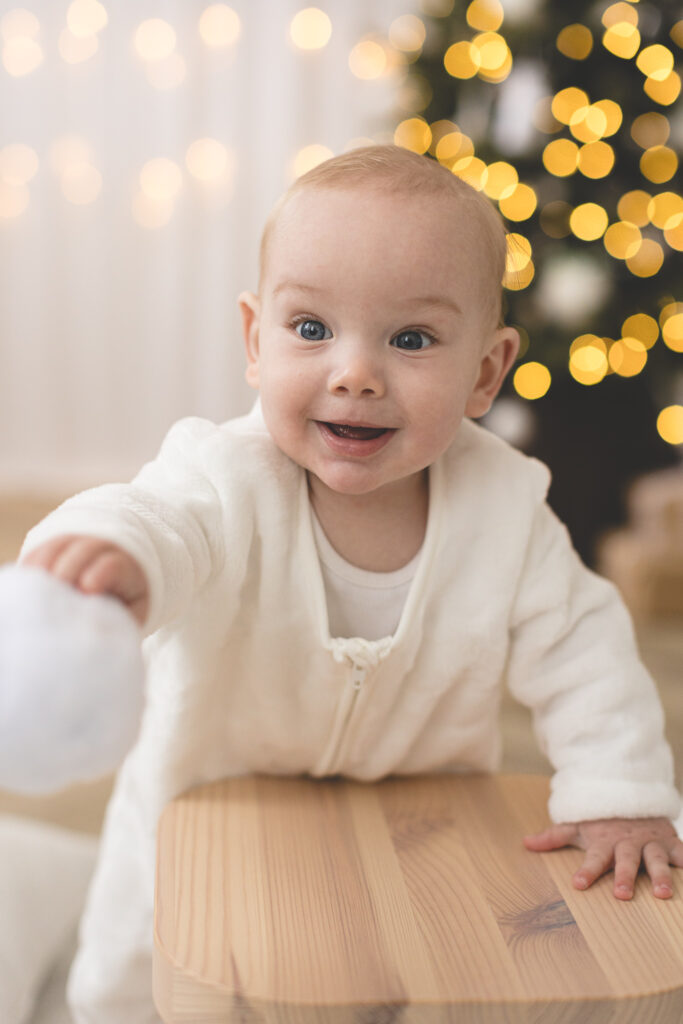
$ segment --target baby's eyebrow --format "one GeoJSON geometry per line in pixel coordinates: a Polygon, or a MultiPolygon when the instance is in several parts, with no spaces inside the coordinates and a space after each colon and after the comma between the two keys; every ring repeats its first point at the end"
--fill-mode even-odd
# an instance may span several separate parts
{"type": "Polygon", "coordinates": [[[273,296],[276,296],[284,291],[294,291],[314,293],[318,294],[322,293],[324,289],[312,284],[305,284],[288,280],[284,280],[277,284],[273,290],[273,296]]]}
{"type": "Polygon", "coordinates": [[[441,296],[419,296],[405,299],[406,305],[417,306],[424,308],[432,308],[437,307],[444,308],[459,315],[462,315],[462,310],[454,300],[441,296]]]}

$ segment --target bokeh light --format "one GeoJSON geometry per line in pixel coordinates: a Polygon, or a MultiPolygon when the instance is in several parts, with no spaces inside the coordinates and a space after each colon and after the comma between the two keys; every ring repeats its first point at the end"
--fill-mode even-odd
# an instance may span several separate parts
{"type": "Polygon", "coordinates": [[[65,63],[73,65],[82,63],[95,55],[99,48],[98,36],[94,34],[81,36],[75,36],[70,30],[66,29],[60,33],[58,44],[58,50],[65,63]]]}
{"type": "Polygon", "coordinates": [[[670,180],[676,173],[678,166],[678,158],[674,150],[668,147],[660,145],[647,149],[640,158],[640,169],[643,176],[654,183],[659,184],[670,180]]]}
{"type": "Polygon", "coordinates": [[[676,404],[663,408],[657,417],[657,430],[663,440],[670,444],[674,445],[683,444],[683,405],[676,404]]]}
{"type": "Polygon", "coordinates": [[[198,27],[200,36],[205,45],[214,49],[224,49],[233,46],[239,38],[241,31],[241,22],[238,14],[228,5],[221,3],[216,3],[207,7],[201,14],[198,27]]]}
{"type": "Polygon", "coordinates": [[[9,186],[17,187],[27,184],[36,174],[39,168],[39,159],[35,149],[23,143],[11,143],[0,149],[0,181],[9,186]]]}
{"type": "Polygon", "coordinates": [[[594,203],[579,204],[572,212],[569,221],[571,230],[575,236],[585,241],[593,241],[602,237],[608,227],[608,216],[603,207],[594,203]]]}
{"type": "Polygon", "coordinates": [[[9,184],[0,177],[0,220],[11,220],[16,218],[25,212],[29,205],[30,199],[30,193],[28,187],[24,184],[9,184]]]}
{"type": "Polygon", "coordinates": [[[349,55],[349,66],[352,73],[359,79],[369,80],[381,77],[387,69],[388,61],[385,47],[376,40],[369,38],[364,38],[353,47],[349,55]]]}
{"type": "Polygon", "coordinates": [[[633,377],[640,373],[645,367],[647,360],[647,351],[644,344],[638,338],[622,337],[611,345],[608,356],[609,366],[619,375],[625,377],[633,377]]]}
{"type": "Polygon", "coordinates": [[[488,165],[486,181],[484,185],[485,194],[496,201],[512,195],[518,184],[518,173],[512,165],[504,161],[497,161],[488,165]]]}
{"type": "Polygon", "coordinates": [[[683,352],[683,312],[680,311],[681,303],[672,305],[673,312],[662,320],[662,338],[667,347],[673,351],[679,353],[683,352]]]}
{"type": "Polygon", "coordinates": [[[618,221],[608,227],[603,238],[603,243],[608,253],[616,259],[625,260],[636,255],[642,243],[642,236],[638,226],[631,222],[625,221],[618,221]]]}
{"type": "Polygon", "coordinates": [[[397,145],[420,154],[426,153],[430,147],[432,139],[431,128],[423,118],[413,117],[400,122],[395,129],[393,142],[397,145]]]}
{"type": "Polygon", "coordinates": [[[591,30],[583,24],[575,23],[564,27],[557,36],[556,45],[559,52],[570,59],[583,60],[587,58],[593,49],[593,36],[591,30]]]}
{"type": "Polygon", "coordinates": [[[317,144],[308,145],[300,149],[295,155],[291,163],[290,168],[292,177],[297,178],[311,170],[326,160],[334,156],[333,150],[321,144],[317,144]]]}
{"type": "Polygon", "coordinates": [[[532,216],[536,209],[538,201],[537,196],[533,188],[520,182],[510,194],[505,195],[499,201],[499,207],[503,216],[509,220],[517,222],[526,220],[532,216]]]}
{"type": "Polygon", "coordinates": [[[18,8],[7,12],[0,22],[0,33],[3,39],[2,54],[2,63],[7,73],[14,77],[23,77],[30,74],[40,66],[44,58],[43,50],[37,38],[40,32],[40,22],[32,12],[18,8]]]}
{"type": "Polygon", "coordinates": [[[669,106],[676,102],[681,92],[681,79],[679,75],[676,71],[672,71],[665,80],[659,80],[647,77],[643,84],[643,88],[648,97],[662,106],[669,106]]]}
{"type": "Polygon", "coordinates": [[[97,0],[72,0],[68,8],[66,17],[68,29],[72,36],[82,39],[95,35],[108,25],[108,15],[105,7],[97,0]]]}
{"type": "Polygon", "coordinates": [[[502,25],[504,18],[504,9],[499,0],[472,0],[466,11],[466,19],[471,28],[481,31],[495,31],[502,25]]]}
{"type": "Polygon", "coordinates": [[[591,386],[601,382],[610,369],[607,357],[607,347],[604,340],[593,334],[584,334],[575,339],[570,346],[569,365],[570,374],[578,382],[587,386],[591,386]]]}
{"type": "Polygon", "coordinates": [[[575,173],[578,167],[579,157],[579,146],[570,139],[556,139],[547,144],[543,151],[542,158],[544,166],[549,173],[557,177],[565,177],[575,173]]]}
{"type": "Polygon", "coordinates": [[[174,52],[176,45],[176,33],[172,25],[162,19],[154,18],[143,21],[138,27],[134,36],[134,46],[141,59],[147,61],[158,61],[168,57],[174,52]]]}
{"type": "Polygon", "coordinates": [[[318,50],[324,48],[329,41],[332,33],[332,26],[329,16],[319,8],[309,7],[299,11],[291,21],[289,31],[291,39],[295,46],[304,50],[318,50]]]}
{"type": "Polygon", "coordinates": [[[150,85],[160,91],[165,91],[176,88],[184,82],[187,76],[187,66],[183,57],[178,52],[173,52],[167,57],[157,61],[146,63],[145,68],[146,77],[150,85]]]}
{"type": "Polygon", "coordinates": [[[174,200],[182,188],[182,172],[179,166],[173,161],[164,157],[152,159],[146,162],[142,168],[139,177],[140,187],[143,194],[150,199],[157,202],[174,200]]]}
{"type": "Polygon", "coordinates": [[[652,239],[645,237],[636,253],[626,259],[626,265],[632,274],[642,278],[655,276],[661,268],[664,258],[664,253],[660,244],[652,239]]]}
{"type": "Polygon", "coordinates": [[[102,185],[102,177],[98,169],[88,161],[80,161],[71,163],[64,167],[60,176],[60,182],[63,195],[72,205],[88,205],[95,201],[101,193],[102,185]]]}
{"type": "Polygon", "coordinates": [[[426,37],[426,30],[424,22],[418,16],[407,14],[398,17],[390,24],[388,36],[390,43],[399,50],[408,53],[419,51],[423,45],[426,37]]]}
{"type": "Polygon", "coordinates": [[[649,205],[652,198],[650,194],[642,190],[633,190],[624,194],[617,203],[617,211],[621,220],[631,222],[639,227],[643,227],[649,223],[649,205]]]}
{"type": "Polygon", "coordinates": [[[578,169],[584,176],[594,179],[605,177],[610,173],[614,166],[615,160],[615,152],[609,144],[601,141],[586,143],[580,149],[578,155],[578,169]]]}
{"type": "Polygon", "coordinates": [[[196,140],[188,147],[185,158],[185,162],[190,174],[199,181],[207,183],[221,180],[224,176],[228,167],[229,159],[229,154],[226,146],[214,138],[207,137],[196,140]]]}
{"type": "Polygon", "coordinates": [[[643,74],[655,81],[663,82],[669,75],[674,68],[674,55],[666,46],[655,44],[642,49],[636,59],[636,65],[643,74]]]}
{"type": "Polygon", "coordinates": [[[641,341],[646,349],[650,349],[656,342],[659,336],[659,327],[656,320],[647,314],[639,313],[630,316],[623,322],[621,330],[624,337],[633,337],[641,341]]]}
{"type": "Polygon", "coordinates": [[[446,71],[453,77],[463,79],[469,79],[476,75],[481,65],[481,60],[478,52],[473,46],[471,42],[465,41],[458,41],[450,46],[446,51],[443,60],[446,71]]]}
{"type": "Polygon", "coordinates": [[[517,393],[523,398],[529,400],[536,400],[544,396],[549,390],[551,383],[551,374],[546,366],[536,361],[531,361],[520,365],[513,375],[513,385],[517,393]]]}

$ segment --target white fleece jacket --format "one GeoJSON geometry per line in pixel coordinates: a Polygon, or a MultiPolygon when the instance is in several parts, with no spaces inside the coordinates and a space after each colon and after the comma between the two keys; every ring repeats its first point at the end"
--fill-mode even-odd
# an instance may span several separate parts
{"type": "Polygon", "coordinates": [[[139,560],[150,582],[151,608],[144,651],[148,669],[146,707],[139,739],[120,772],[107,817],[99,866],[82,928],[81,947],[71,978],[71,997],[77,1024],[145,1024],[154,1018],[151,999],[151,955],[155,825],[165,804],[184,789],[220,777],[250,773],[344,775],[361,780],[428,771],[495,770],[500,756],[498,713],[502,684],[532,710],[539,743],[555,768],[548,812],[555,822],[615,816],[677,816],[680,806],[657,693],[636,652],[630,620],[613,586],[585,569],[545,500],[550,472],[470,421],[464,421],[453,446],[430,468],[430,514],[420,561],[395,635],[374,642],[329,636],[323,580],[315,546],[305,473],[273,445],[257,405],[250,415],[219,426],[200,419],[184,419],[171,429],[156,460],[146,465],[130,485],[107,485],[72,498],[29,533],[22,553],[57,534],[80,533],[110,539],[139,560]]]}

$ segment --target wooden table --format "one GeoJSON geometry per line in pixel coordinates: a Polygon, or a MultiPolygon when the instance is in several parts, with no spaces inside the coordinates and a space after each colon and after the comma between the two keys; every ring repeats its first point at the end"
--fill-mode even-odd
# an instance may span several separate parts
{"type": "Polygon", "coordinates": [[[336,779],[247,777],[197,788],[168,805],[159,826],[155,919],[154,996],[166,1024],[507,1024],[679,1024],[683,1019],[683,871],[675,871],[673,899],[655,900],[643,875],[630,903],[613,898],[611,874],[584,893],[573,889],[570,879],[583,854],[574,848],[540,855],[525,851],[521,837],[546,825],[547,779],[539,776],[431,776],[393,778],[371,785],[336,779]]]}

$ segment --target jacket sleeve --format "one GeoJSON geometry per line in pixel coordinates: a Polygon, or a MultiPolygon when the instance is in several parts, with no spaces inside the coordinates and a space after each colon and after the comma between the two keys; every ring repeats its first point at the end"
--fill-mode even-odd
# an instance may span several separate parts
{"type": "Polygon", "coordinates": [[[42,543],[56,536],[74,534],[98,537],[118,545],[136,559],[146,574],[150,593],[150,610],[143,632],[148,635],[186,611],[193,596],[212,574],[221,570],[225,559],[224,532],[220,499],[204,466],[203,442],[218,430],[214,424],[195,418],[178,421],[169,431],[155,460],[145,465],[130,484],[109,484],[83,492],[66,501],[28,533],[21,550],[20,558],[42,543]]]}
{"type": "Polygon", "coordinates": [[[508,684],[514,697],[530,707],[539,744],[554,767],[549,808],[552,821],[565,822],[612,817],[677,817],[682,803],[674,786],[672,753],[664,737],[664,719],[656,687],[639,658],[631,620],[614,586],[586,568],[572,547],[568,532],[544,501],[536,513],[511,621],[511,653],[508,663],[508,684]]]}

